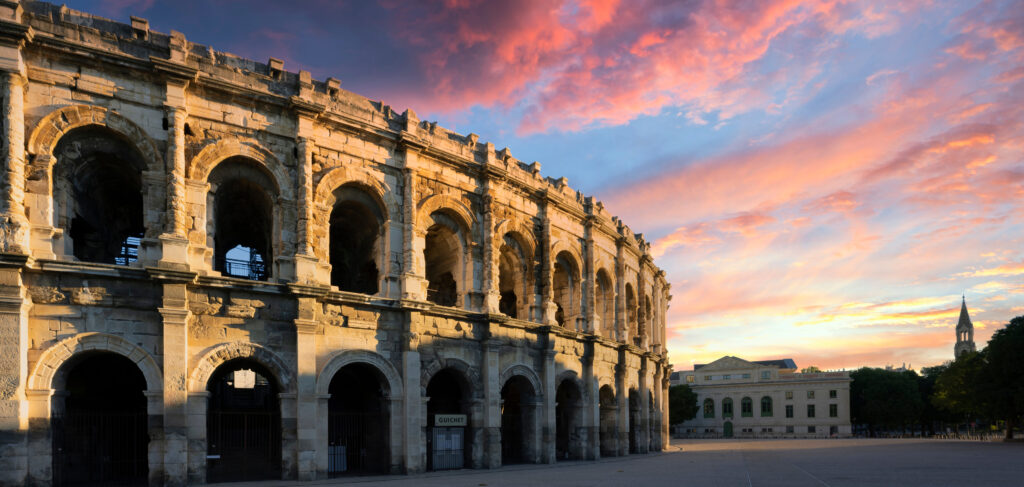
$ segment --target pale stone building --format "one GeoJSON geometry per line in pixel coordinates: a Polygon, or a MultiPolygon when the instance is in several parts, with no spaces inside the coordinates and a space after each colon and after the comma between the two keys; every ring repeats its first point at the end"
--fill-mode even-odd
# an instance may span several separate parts
{"type": "Polygon", "coordinates": [[[649,245],[596,201],[551,178],[474,135],[460,135],[344,90],[337,79],[313,80],[308,72],[287,72],[281,61],[254,62],[187,41],[183,33],[154,33],[143,18],[123,24],[42,2],[0,0],[0,92],[3,170],[0,208],[0,485],[58,485],[72,481],[131,482],[167,485],[256,478],[315,479],[351,472],[403,472],[601,457],[660,450],[667,444],[666,397],[668,378],[665,325],[670,286],[651,258],[649,245]]]}
{"type": "Polygon", "coordinates": [[[695,365],[694,370],[673,372],[670,379],[673,384],[688,384],[698,396],[698,412],[695,418],[676,427],[676,434],[688,437],[849,437],[852,433],[850,418],[850,384],[852,380],[848,371],[799,373],[793,359],[787,359],[751,362],[736,357],[727,356],[705,365],[695,365]]]}

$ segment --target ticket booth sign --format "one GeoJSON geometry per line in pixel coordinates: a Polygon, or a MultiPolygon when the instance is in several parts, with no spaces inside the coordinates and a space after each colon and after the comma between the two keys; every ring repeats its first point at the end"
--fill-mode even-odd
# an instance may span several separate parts
{"type": "Polygon", "coordinates": [[[467,426],[467,415],[463,414],[436,414],[434,418],[434,427],[463,427],[467,426]]]}

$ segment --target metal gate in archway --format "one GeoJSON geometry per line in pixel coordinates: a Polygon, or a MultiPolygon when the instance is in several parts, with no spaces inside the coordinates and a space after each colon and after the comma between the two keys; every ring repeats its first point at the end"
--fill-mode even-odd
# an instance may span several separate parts
{"type": "Polygon", "coordinates": [[[93,412],[71,412],[51,418],[53,445],[53,486],[71,486],[78,485],[143,486],[147,484],[148,470],[147,445],[148,441],[147,414],[134,412],[97,413],[93,412]]]}
{"type": "Polygon", "coordinates": [[[328,426],[328,474],[332,476],[349,473],[388,473],[388,450],[386,415],[382,412],[330,412],[328,426]]]}
{"type": "Polygon", "coordinates": [[[279,414],[265,411],[211,411],[207,417],[208,435],[207,464],[207,482],[270,479],[280,478],[281,452],[281,423],[279,414]]]}

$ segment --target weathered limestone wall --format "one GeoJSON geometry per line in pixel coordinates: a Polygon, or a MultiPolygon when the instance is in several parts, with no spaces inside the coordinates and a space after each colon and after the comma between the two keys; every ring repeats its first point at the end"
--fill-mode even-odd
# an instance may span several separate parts
{"type": "MultiPolygon", "coordinates": [[[[243,359],[267,369],[279,392],[282,478],[312,480],[326,477],[330,383],[345,366],[362,363],[378,373],[387,416],[388,472],[419,472],[428,468],[428,386],[438,373],[455,373],[466,390],[462,404],[468,414],[467,467],[492,468],[502,465],[502,390],[514,380],[523,388],[522,459],[529,462],[552,462],[564,457],[586,459],[663,449],[668,371],[664,321],[670,297],[664,274],[653,264],[648,243],[595,200],[570,188],[565,180],[542,177],[539,163],[526,164],[472,134],[461,135],[342,89],[338,80],[314,81],[308,72],[288,73],[280,61],[254,62],[187,41],[183,33],[154,33],[143,18],[122,24],[46,3],[0,1],[0,92],[3,174],[0,180],[0,485],[49,485],[55,481],[51,419],[63,406],[65,376],[87,357],[106,352],[130,358],[146,378],[148,477],[151,485],[181,485],[207,481],[209,380],[222,365],[243,359]],[[96,211],[99,192],[82,196],[80,173],[96,161],[118,165],[139,198],[139,219],[137,255],[102,262],[83,258],[84,246],[102,254],[93,237],[112,228],[80,230],[86,214],[116,213],[115,224],[130,220],[121,204],[96,211]],[[331,274],[349,255],[331,250],[335,210],[352,201],[370,210],[375,293],[344,290],[331,274]],[[265,228],[266,239],[244,245],[265,245],[266,278],[252,281],[225,271],[218,245],[251,227],[265,228]],[[231,194],[236,183],[269,201],[266,217],[238,224],[217,213],[218,194],[231,194]],[[438,285],[427,272],[440,265],[430,253],[438,241],[452,247],[444,254],[456,285],[454,307],[428,300],[438,285]],[[515,319],[502,311],[502,282],[514,282],[515,319]],[[602,386],[612,389],[614,407],[597,404],[602,386]],[[599,271],[609,279],[610,291],[600,295],[596,282],[599,271]],[[577,398],[559,405],[559,390],[577,398]],[[124,147],[116,155],[101,151],[105,147],[124,147]]],[[[250,201],[238,211],[261,207],[250,201]]]]}

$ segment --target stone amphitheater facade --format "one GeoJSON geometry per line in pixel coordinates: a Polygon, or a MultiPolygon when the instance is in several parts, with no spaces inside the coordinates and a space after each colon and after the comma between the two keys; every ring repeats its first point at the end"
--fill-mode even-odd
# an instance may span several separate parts
{"type": "Polygon", "coordinates": [[[508,462],[540,463],[659,451],[666,446],[669,369],[665,347],[669,284],[652,260],[648,244],[596,201],[570,188],[566,180],[541,177],[539,163],[526,164],[474,135],[460,135],[344,90],[337,79],[314,80],[307,71],[287,72],[281,61],[254,62],[187,41],[183,34],[152,32],[144,18],[123,24],[42,2],[0,0],[0,86],[3,171],[0,193],[0,485],[57,485],[77,480],[132,480],[156,486],[258,477],[309,480],[355,471],[402,473],[445,468],[494,468],[508,462]]]}

